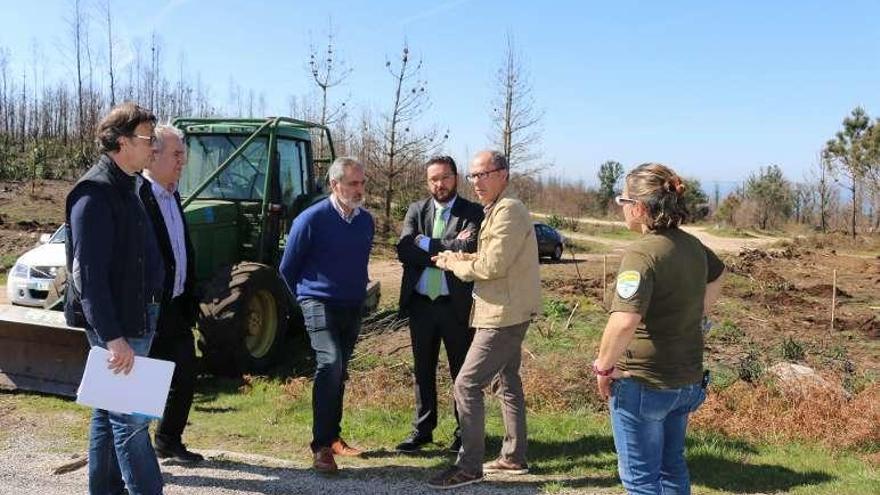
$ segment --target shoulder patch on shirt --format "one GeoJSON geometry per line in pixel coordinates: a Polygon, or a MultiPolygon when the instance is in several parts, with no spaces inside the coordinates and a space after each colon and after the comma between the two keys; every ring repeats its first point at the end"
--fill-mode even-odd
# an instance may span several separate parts
{"type": "Polygon", "coordinates": [[[617,278],[616,289],[618,295],[624,299],[628,299],[637,293],[640,283],[640,275],[639,271],[630,270],[619,273],[617,278]]]}

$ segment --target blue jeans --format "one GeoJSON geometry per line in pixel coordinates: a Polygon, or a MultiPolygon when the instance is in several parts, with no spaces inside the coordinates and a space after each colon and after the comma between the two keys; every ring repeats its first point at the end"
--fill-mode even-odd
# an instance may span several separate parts
{"type": "Polygon", "coordinates": [[[348,377],[348,364],[361,328],[361,307],[341,306],[330,304],[317,299],[308,298],[300,301],[300,305],[311,344],[316,356],[316,368],[312,392],[313,430],[312,450],[316,451],[321,447],[329,447],[335,439],[340,437],[345,383],[348,377]]]}
{"type": "Polygon", "coordinates": [[[697,409],[705,401],[706,394],[701,382],[675,389],[654,389],[633,378],[614,380],[612,387],[612,396],[609,402],[615,447],[617,451],[619,475],[625,488],[630,495],[687,495],[691,493],[689,475],[684,455],[685,436],[689,414],[697,409]]]}
{"type": "MultiPolygon", "coordinates": [[[[126,487],[130,495],[153,495],[162,493],[163,481],[156,455],[150,442],[148,429],[150,418],[134,414],[122,414],[99,409],[94,409],[91,420],[89,455],[89,495],[115,495],[125,493],[126,487]]],[[[151,304],[147,311],[149,330],[142,338],[125,338],[137,356],[146,356],[149,352],[155,331],[158,314],[158,305],[151,304]]],[[[105,344],[92,329],[87,328],[86,332],[90,345],[107,348],[105,344]]]]}

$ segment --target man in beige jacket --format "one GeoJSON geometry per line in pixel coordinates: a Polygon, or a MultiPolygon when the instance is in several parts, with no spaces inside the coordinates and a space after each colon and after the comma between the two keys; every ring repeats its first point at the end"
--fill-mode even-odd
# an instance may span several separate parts
{"type": "Polygon", "coordinates": [[[528,210],[524,204],[508,195],[509,171],[506,157],[499,152],[481,151],[473,159],[467,179],[472,183],[476,194],[484,208],[485,218],[480,229],[476,253],[456,253],[446,250],[434,258],[437,268],[451,271],[462,281],[474,281],[474,303],[469,324],[477,331],[453,388],[460,418],[462,446],[455,464],[431,479],[429,485],[436,488],[452,488],[482,481],[484,473],[525,474],[528,470],[526,459],[526,438],[525,399],[519,373],[522,343],[531,320],[538,313],[540,306],[540,280],[536,234],[528,210]],[[505,430],[505,435],[500,455],[495,461],[483,464],[485,449],[485,418],[483,390],[496,376],[505,430]]]}

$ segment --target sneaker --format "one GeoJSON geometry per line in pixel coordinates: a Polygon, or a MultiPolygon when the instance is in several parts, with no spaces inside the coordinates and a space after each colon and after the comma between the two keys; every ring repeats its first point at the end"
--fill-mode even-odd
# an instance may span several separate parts
{"type": "Polygon", "coordinates": [[[517,464],[500,458],[493,461],[483,464],[483,471],[488,474],[493,473],[512,475],[523,475],[528,473],[529,469],[527,464],[517,464]]]}
{"type": "Polygon", "coordinates": [[[156,446],[154,449],[157,457],[161,459],[171,459],[183,463],[195,463],[203,461],[204,457],[200,454],[189,451],[183,443],[171,446],[156,446]]]}
{"type": "Polygon", "coordinates": [[[395,450],[399,452],[415,452],[420,450],[424,446],[433,442],[432,436],[420,436],[418,433],[414,432],[402,442],[395,447],[395,450]]]}
{"type": "Polygon", "coordinates": [[[349,446],[342,438],[338,438],[333,441],[330,447],[331,450],[334,455],[349,457],[358,457],[362,455],[363,451],[359,449],[349,446]]]}
{"type": "Polygon", "coordinates": [[[449,445],[448,450],[449,452],[457,454],[460,450],[462,445],[462,442],[460,437],[456,436],[451,444],[449,445]]]}
{"type": "Polygon", "coordinates": [[[451,489],[483,481],[483,475],[472,474],[468,473],[457,466],[451,466],[428,481],[429,486],[436,489],[451,489]]]}
{"type": "Polygon", "coordinates": [[[321,474],[335,474],[338,472],[338,468],[334,458],[333,453],[330,447],[322,447],[314,453],[314,457],[313,466],[314,470],[321,474]]]}

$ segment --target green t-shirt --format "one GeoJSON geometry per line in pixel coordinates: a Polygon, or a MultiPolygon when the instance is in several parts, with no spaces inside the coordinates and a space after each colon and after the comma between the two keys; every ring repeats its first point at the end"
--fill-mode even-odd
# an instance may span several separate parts
{"type": "Polygon", "coordinates": [[[703,338],[701,323],[706,284],[718,278],[725,267],[716,255],[693,236],[677,228],[673,228],[646,234],[627,248],[623,256],[617,278],[611,312],[640,313],[642,319],[633,339],[617,364],[619,368],[630,372],[632,376],[655,388],[675,388],[698,382],[702,379],[703,338]]]}

